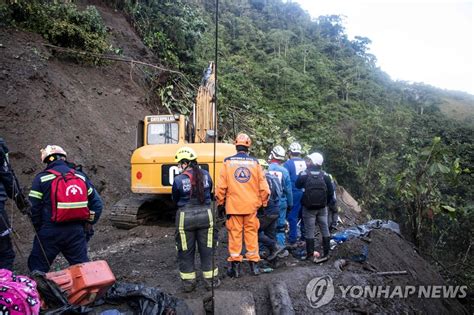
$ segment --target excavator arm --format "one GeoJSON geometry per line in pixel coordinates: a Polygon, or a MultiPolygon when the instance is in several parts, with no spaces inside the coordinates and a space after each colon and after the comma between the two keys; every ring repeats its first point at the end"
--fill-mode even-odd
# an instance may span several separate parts
{"type": "Polygon", "coordinates": [[[215,135],[215,109],[214,111],[215,103],[215,66],[213,62],[210,62],[208,67],[204,72],[193,109],[192,122],[194,126],[194,143],[203,143],[210,142],[215,135]]]}

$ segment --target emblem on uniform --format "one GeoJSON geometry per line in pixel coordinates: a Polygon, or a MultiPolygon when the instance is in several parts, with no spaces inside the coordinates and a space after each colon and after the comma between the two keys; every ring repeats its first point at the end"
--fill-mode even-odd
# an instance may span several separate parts
{"type": "Polygon", "coordinates": [[[245,167],[238,167],[234,173],[234,177],[237,181],[241,183],[245,183],[249,181],[251,177],[251,174],[249,169],[245,167]]]}

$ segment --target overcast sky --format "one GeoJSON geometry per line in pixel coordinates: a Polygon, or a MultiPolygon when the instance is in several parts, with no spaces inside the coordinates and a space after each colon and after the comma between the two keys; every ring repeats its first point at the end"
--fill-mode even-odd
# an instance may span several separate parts
{"type": "Polygon", "coordinates": [[[351,39],[355,36],[365,36],[372,40],[371,51],[377,57],[379,66],[395,80],[421,82],[446,89],[465,91],[474,94],[474,47],[473,0],[362,0],[292,0],[298,3],[313,16],[337,14],[346,16],[345,21],[346,31],[351,39]]]}

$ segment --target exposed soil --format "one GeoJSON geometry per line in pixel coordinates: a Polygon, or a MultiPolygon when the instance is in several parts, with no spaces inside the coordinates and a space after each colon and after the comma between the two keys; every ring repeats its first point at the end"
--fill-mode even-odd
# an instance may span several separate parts
{"type": "MultiPolygon", "coordinates": [[[[111,63],[99,66],[86,66],[59,59],[43,46],[44,40],[38,35],[12,29],[0,29],[0,89],[3,93],[0,98],[0,136],[6,139],[11,151],[12,164],[22,183],[27,187],[43,166],[39,160],[39,150],[47,144],[59,144],[67,150],[70,159],[82,165],[97,187],[106,203],[103,217],[96,229],[96,234],[90,242],[90,258],[95,260],[104,259],[109,263],[118,280],[145,284],[158,287],[171,294],[188,299],[201,300],[209,295],[201,283],[195,292],[186,294],[181,291],[177,268],[172,219],[152,226],[142,226],[129,230],[118,230],[111,226],[108,217],[111,205],[129,192],[129,160],[135,144],[135,123],[150,111],[145,101],[147,91],[130,78],[130,66],[122,63],[111,63]]],[[[391,231],[379,230],[371,232],[371,243],[357,239],[347,242],[336,247],[329,262],[319,265],[289,257],[278,261],[275,271],[255,277],[247,275],[239,279],[224,278],[227,250],[225,229],[220,230],[221,241],[216,256],[223,280],[219,291],[244,291],[252,293],[258,314],[271,314],[267,286],[276,281],[285,281],[297,315],[319,312],[396,313],[468,313],[455,299],[424,299],[412,298],[402,299],[342,298],[338,293],[330,303],[316,310],[311,307],[305,293],[306,287],[311,278],[330,275],[336,285],[413,285],[444,284],[443,278],[415,251],[413,245],[391,231]],[[333,267],[334,260],[359,254],[365,244],[370,254],[366,263],[351,262],[342,273],[333,267]],[[374,274],[374,270],[379,271],[407,270],[408,275],[383,277],[374,274]]],[[[100,8],[101,12],[110,30],[111,42],[117,47],[123,48],[124,54],[139,59],[152,61],[152,57],[122,15],[110,9],[100,8]]],[[[21,250],[17,250],[16,271],[26,273],[26,259],[31,248],[32,232],[25,217],[21,216],[10,204],[13,224],[18,236],[15,240],[21,250]]],[[[350,207],[342,205],[343,227],[360,223],[366,219],[350,207]]],[[[64,260],[59,259],[54,267],[65,267],[64,260]]]]}

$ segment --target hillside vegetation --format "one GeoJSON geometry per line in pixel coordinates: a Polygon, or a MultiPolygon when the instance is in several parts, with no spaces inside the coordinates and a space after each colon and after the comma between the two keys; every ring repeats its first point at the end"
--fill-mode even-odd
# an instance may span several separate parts
{"type": "MultiPolygon", "coordinates": [[[[221,136],[226,140],[232,139],[235,130],[248,132],[254,140],[253,154],[265,158],[274,144],[288,145],[294,139],[304,144],[307,153],[316,150],[324,153],[326,170],[360,200],[371,216],[394,219],[402,224],[405,232],[425,254],[441,263],[449,280],[462,283],[473,282],[472,236],[474,228],[473,177],[470,170],[474,168],[473,122],[474,96],[446,91],[419,83],[394,82],[376,65],[376,56],[369,53],[370,39],[362,36],[348,39],[340,16],[322,16],[313,20],[298,4],[276,0],[256,0],[240,1],[222,0],[219,9],[219,115],[221,136]]],[[[149,74],[147,84],[160,111],[190,112],[193,89],[189,82],[198,82],[203,68],[214,58],[214,20],[215,2],[204,0],[135,0],[108,0],[104,3],[124,12],[143,41],[165,67],[185,73],[187,80],[181,75],[162,72],[149,74]]],[[[35,31],[56,45],[94,52],[121,54],[121,47],[103,45],[106,36],[92,6],[81,12],[72,4],[18,0],[3,6],[0,11],[0,20],[9,25],[35,31]],[[40,8],[55,18],[46,23],[44,15],[33,14],[40,8]]]]}

